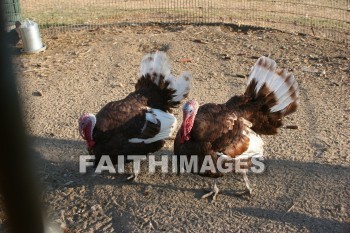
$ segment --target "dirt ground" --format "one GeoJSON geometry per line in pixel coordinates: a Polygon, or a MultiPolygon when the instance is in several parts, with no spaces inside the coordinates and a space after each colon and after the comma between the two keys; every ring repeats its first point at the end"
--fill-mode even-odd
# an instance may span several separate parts
{"type": "MultiPolygon", "coordinates": [[[[226,26],[203,26],[131,27],[76,31],[42,38],[48,49],[40,54],[16,56],[15,61],[18,65],[19,81],[19,93],[23,101],[27,127],[37,159],[37,168],[44,191],[44,198],[52,228],[65,229],[69,232],[306,232],[350,232],[350,89],[349,46],[306,36],[275,31],[249,30],[239,31],[226,26]],[[237,196],[245,187],[239,175],[228,175],[219,179],[220,193],[216,202],[199,198],[213,184],[211,179],[189,174],[179,176],[172,174],[147,174],[147,164],[143,163],[139,182],[126,182],[126,175],[95,174],[91,168],[86,174],[79,174],[79,155],[87,154],[84,143],[77,130],[77,118],[84,112],[95,113],[108,102],[122,98],[132,91],[137,78],[140,61],[144,54],[155,49],[166,50],[176,75],[188,69],[194,76],[193,88],[189,98],[194,98],[201,103],[213,102],[222,103],[232,96],[244,92],[246,81],[244,77],[260,55],[268,55],[277,61],[278,66],[292,71],[299,83],[301,96],[299,110],[285,120],[286,125],[297,125],[298,129],[282,128],[277,136],[263,136],[265,143],[266,171],[259,175],[249,174],[254,193],[251,198],[237,196]],[[192,62],[179,62],[185,58],[192,62]]],[[[156,154],[172,154],[172,141],[168,140],[164,149],[156,154]]],[[[5,220],[0,211],[0,225],[5,220]]],[[[180,123],[180,110],[175,111],[180,123]]]]}

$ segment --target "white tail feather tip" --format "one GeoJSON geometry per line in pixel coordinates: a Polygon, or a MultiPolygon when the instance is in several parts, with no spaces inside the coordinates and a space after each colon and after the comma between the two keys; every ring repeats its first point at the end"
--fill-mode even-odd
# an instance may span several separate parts
{"type": "Polygon", "coordinates": [[[271,112],[276,112],[284,109],[290,104],[294,102],[298,99],[298,85],[293,74],[290,74],[284,70],[276,72],[276,62],[269,58],[265,57],[261,57],[255,64],[249,76],[247,82],[248,86],[254,79],[257,84],[254,91],[256,95],[264,84],[270,91],[274,93],[277,101],[277,104],[270,109],[271,112]]]}

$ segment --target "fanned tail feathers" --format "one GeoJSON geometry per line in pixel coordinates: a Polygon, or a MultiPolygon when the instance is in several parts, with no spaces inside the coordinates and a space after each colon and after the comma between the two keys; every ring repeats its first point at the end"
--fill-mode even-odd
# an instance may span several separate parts
{"type": "Polygon", "coordinates": [[[192,75],[188,72],[184,72],[177,78],[171,74],[171,68],[167,57],[165,53],[158,50],[157,52],[146,55],[143,59],[141,63],[139,80],[135,87],[137,88],[144,85],[149,85],[150,82],[154,84],[159,88],[162,93],[162,98],[167,101],[169,107],[176,107],[189,93],[191,87],[192,75]]]}
{"type": "Polygon", "coordinates": [[[152,81],[158,86],[159,82],[161,76],[165,77],[171,74],[170,71],[171,68],[166,55],[164,52],[158,52],[154,53],[146,54],[142,60],[140,70],[140,77],[150,75],[152,76],[152,81]]]}
{"type": "Polygon", "coordinates": [[[270,58],[264,57],[260,57],[252,69],[247,81],[247,89],[244,95],[259,103],[259,114],[255,114],[255,123],[252,130],[262,134],[275,134],[280,126],[282,126],[282,121],[283,117],[292,113],[295,112],[298,106],[298,101],[299,95],[298,84],[293,74],[289,73],[284,70],[276,70],[276,62],[270,58]]]}
{"type": "Polygon", "coordinates": [[[168,80],[170,83],[169,88],[174,89],[175,91],[175,93],[173,95],[172,101],[177,102],[179,102],[188,96],[189,90],[190,92],[192,78],[191,74],[189,72],[185,71],[176,79],[174,76],[170,75],[166,76],[165,80],[168,80]]]}

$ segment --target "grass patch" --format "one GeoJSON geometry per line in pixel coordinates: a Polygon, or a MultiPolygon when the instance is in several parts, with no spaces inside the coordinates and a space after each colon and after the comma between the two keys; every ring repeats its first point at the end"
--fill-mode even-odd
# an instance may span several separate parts
{"type": "Polygon", "coordinates": [[[73,2],[62,0],[57,6],[53,5],[48,6],[42,5],[38,8],[31,6],[30,10],[22,9],[22,17],[35,20],[43,28],[57,27],[64,26],[85,25],[89,26],[113,23],[121,23],[136,22],[140,23],[155,22],[218,23],[228,23],[245,24],[275,28],[287,31],[303,30],[303,28],[316,28],[320,30],[332,30],[345,33],[350,31],[350,24],[346,19],[346,2],[337,3],[344,6],[344,10],[335,9],[330,6],[327,9],[327,2],[321,0],[318,6],[311,2],[290,1],[286,2],[282,1],[236,1],[220,0],[210,1],[198,0],[191,2],[181,0],[165,2],[157,0],[153,0],[149,2],[141,1],[124,2],[120,1],[107,4],[98,3],[94,4],[84,1],[71,3],[73,2]]]}

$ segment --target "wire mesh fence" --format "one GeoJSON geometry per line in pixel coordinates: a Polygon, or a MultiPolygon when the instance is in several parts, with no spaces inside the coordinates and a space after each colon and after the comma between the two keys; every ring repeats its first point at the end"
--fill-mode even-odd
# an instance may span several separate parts
{"type": "Polygon", "coordinates": [[[304,33],[337,41],[349,42],[350,32],[350,0],[231,0],[62,0],[58,1],[52,0],[20,0],[21,14],[22,19],[30,18],[39,23],[42,28],[48,28],[50,32],[57,30],[68,30],[78,27],[84,27],[91,28],[103,25],[126,24],[159,23],[202,24],[229,23],[241,25],[248,25],[262,27],[268,27],[286,31],[304,33]]]}

